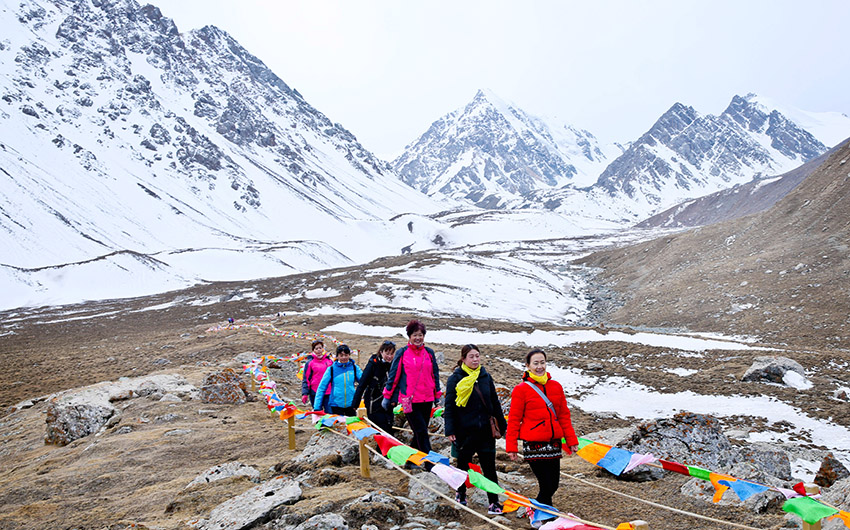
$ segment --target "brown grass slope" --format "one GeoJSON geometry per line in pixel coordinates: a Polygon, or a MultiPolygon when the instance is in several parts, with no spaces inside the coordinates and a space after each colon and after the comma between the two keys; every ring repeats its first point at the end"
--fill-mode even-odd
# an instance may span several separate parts
{"type": "Polygon", "coordinates": [[[847,252],[850,228],[850,141],[845,141],[793,191],[767,211],[631,246],[591,254],[580,261],[584,264],[602,268],[598,280],[612,288],[623,297],[623,304],[606,315],[612,324],[638,324],[703,331],[757,335],[774,342],[842,349],[850,348],[850,257],[847,252]]]}

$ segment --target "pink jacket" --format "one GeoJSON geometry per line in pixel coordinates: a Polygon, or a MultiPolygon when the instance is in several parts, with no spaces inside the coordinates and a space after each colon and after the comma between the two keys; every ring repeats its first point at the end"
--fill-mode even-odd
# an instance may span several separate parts
{"type": "MultiPolygon", "coordinates": [[[[307,390],[316,392],[324,374],[327,369],[333,362],[329,355],[326,355],[320,359],[316,358],[311,359],[306,365],[304,370],[302,386],[302,394],[307,396],[307,390]]],[[[330,393],[330,387],[328,387],[326,394],[330,393]]]]}

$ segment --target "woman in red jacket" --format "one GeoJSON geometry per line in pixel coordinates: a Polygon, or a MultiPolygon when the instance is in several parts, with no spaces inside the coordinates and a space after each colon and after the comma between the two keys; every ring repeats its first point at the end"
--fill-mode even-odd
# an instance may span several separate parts
{"type": "Polygon", "coordinates": [[[540,349],[534,349],[526,355],[526,371],[523,375],[523,382],[512,390],[506,437],[506,450],[511,459],[515,461],[518,457],[518,439],[523,441],[522,456],[529,464],[538,481],[539,491],[536,500],[543,504],[552,506],[552,497],[559,486],[560,466],[558,461],[562,456],[562,451],[572,456],[578,449],[578,440],[573,427],[563,388],[560,384],[552,379],[546,370],[546,353],[540,349]]]}

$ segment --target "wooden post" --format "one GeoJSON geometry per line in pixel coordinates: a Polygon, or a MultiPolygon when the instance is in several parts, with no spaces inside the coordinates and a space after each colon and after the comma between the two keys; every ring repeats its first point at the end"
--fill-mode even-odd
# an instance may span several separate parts
{"type": "MultiPolygon", "coordinates": [[[[812,495],[820,493],[820,488],[816,484],[810,483],[806,483],[804,486],[807,494],[812,495]]],[[[802,527],[803,530],[821,530],[822,526],[822,522],[818,521],[812,524],[807,523],[803,520],[802,527]]]]}
{"type": "Polygon", "coordinates": [[[634,520],[636,521],[631,521],[630,523],[634,529],[635,530],[649,530],[649,524],[642,520],[634,520]]]}
{"type": "Polygon", "coordinates": [[[296,445],[294,424],[294,420],[295,420],[294,416],[290,416],[287,420],[288,426],[288,432],[289,450],[296,450],[296,445]]]}
{"type": "MultiPolygon", "coordinates": [[[[370,461],[369,452],[364,438],[359,441],[359,448],[360,466],[361,476],[365,478],[371,478],[370,469],[370,461]]],[[[363,419],[366,415],[366,411],[365,407],[359,407],[357,410],[357,417],[363,419]]]]}

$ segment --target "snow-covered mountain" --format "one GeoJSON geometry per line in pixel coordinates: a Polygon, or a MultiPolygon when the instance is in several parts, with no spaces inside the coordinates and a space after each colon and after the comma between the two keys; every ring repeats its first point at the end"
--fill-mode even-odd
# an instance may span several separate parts
{"type": "Polygon", "coordinates": [[[752,94],[734,97],[726,110],[718,116],[701,114],[694,109],[676,102],[647,132],[634,142],[603,147],[591,133],[530,116],[515,105],[506,104],[490,92],[480,91],[468,105],[434,122],[429,130],[408,147],[392,164],[406,182],[434,197],[449,197],[487,208],[547,208],[576,219],[585,218],[630,225],[678,203],[761,178],[782,174],[817,156],[850,135],[850,118],[840,113],[810,113],[782,106],[752,94]]]}
{"type": "Polygon", "coordinates": [[[767,106],[763,98],[750,94],[745,97],[735,96],[727,108],[719,116],[699,114],[694,108],[676,103],[643,135],[629,146],[624,153],[605,168],[594,185],[582,191],[567,187],[556,190],[542,190],[530,196],[523,206],[530,207],[540,204],[569,216],[587,216],[629,224],[637,222],[683,201],[699,197],[757,179],[785,173],[822,154],[830,147],[850,134],[850,118],[840,113],[809,113],[794,110],[792,115],[821,135],[823,141],[778,110],[767,106]]]}
{"type": "Polygon", "coordinates": [[[518,200],[537,190],[558,188],[563,186],[580,187],[591,185],[607,164],[623,150],[615,146],[602,147],[592,133],[530,115],[514,105],[506,103],[490,91],[479,90],[470,103],[434,122],[427,132],[406,148],[404,153],[391,163],[406,183],[434,197],[446,197],[467,201],[484,208],[502,208],[509,202],[518,200]]]}
{"type": "MultiPolygon", "coordinates": [[[[93,299],[103,287],[97,279],[124,285],[111,296],[142,294],[151,288],[184,286],[198,281],[268,276],[358,262],[397,252],[414,237],[404,225],[387,219],[410,209],[426,215],[444,207],[403,183],[388,165],[368,152],[347,129],[326,117],[226,33],[211,26],[183,34],[158,8],[128,0],[0,0],[0,249],[0,286],[7,308],[15,295],[25,305],[30,293],[49,290],[64,281],[91,283],[93,299]]],[[[416,243],[425,248],[433,246],[427,239],[416,243]]]]}

